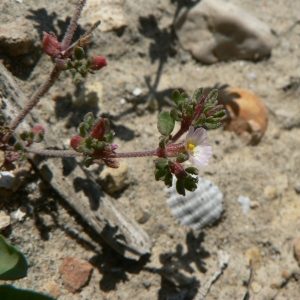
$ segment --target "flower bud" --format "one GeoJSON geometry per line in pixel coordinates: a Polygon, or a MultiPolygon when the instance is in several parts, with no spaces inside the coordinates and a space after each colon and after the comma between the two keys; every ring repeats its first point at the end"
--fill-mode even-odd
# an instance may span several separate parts
{"type": "Polygon", "coordinates": [[[89,68],[91,70],[99,70],[104,67],[107,66],[107,59],[105,57],[101,56],[97,56],[90,58],[90,62],[91,64],[89,68]]]}
{"type": "Polygon", "coordinates": [[[72,138],[70,142],[71,147],[76,151],[78,152],[83,152],[81,151],[80,151],[80,147],[85,144],[85,138],[84,138],[80,136],[76,136],[72,137],[72,138]]]}
{"type": "Polygon", "coordinates": [[[70,63],[70,59],[60,59],[58,58],[55,60],[56,64],[56,65],[59,69],[64,71],[69,69],[71,64],[70,63]]]}
{"type": "Polygon", "coordinates": [[[103,159],[103,161],[105,164],[107,166],[111,168],[119,168],[120,164],[119,161],[118,161],[115,159],[108,158],[110,159],[103,159]]]}
{"type": "Polygon", "coordinates": [[[101,118],[100,119],[97,123],[95,123],[91,130],[89,135],[93,138],[94,138],[100,141],[102,140],[106,130],[105,121],[105,119],[101,118]]]}
{"type": "Polygon", "coordinates": [[[175,162],[170,165],[171,172],[178,178],[183,178],[187,176],[187,173],[181,164],[177,162],[175,162]]]}
{"type": "Polygon", "coordinates": [[[53,57],[57,56],[61,51],[62,49],[61,45],[55,37],[45,32],[43,32],[44,36],[43,43],[42,43],[45,53],[50,56],[53,57]]]}
{"type": "Polygon", "coordinates": [[[39,143],[43,141],[44,140],[45,128],[41,125],[38,125],[34,126],[31,130],[31,131],[34,135],[33,140],[34,142],[39,143]]]}

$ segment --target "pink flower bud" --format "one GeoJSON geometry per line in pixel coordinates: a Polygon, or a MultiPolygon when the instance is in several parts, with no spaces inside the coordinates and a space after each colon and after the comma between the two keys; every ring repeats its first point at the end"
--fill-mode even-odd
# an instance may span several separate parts
{"type": "Polygon", "coordinates": [[[96,56],[90,59],[91,64],[89,68],[92,70],[99,70],[104,67],[107,66],[107,59],[105,57],[101,56],[96,56]]]}
{"type": "Polygon", "coordinates": [[[63,71],[68,69],[69,67],[70,59],[62,59],[58,58],[54,61],[56,62],[56,66],[61,70],[63,70],[63,71]]]}
{"type": "Polygon", "coordinates": [[[71,146],[74,150],[78,152],[79,149],[81,145],[83,145],[85,143],[85,139],[83,137],[79,136],[76,136],[72,137],[72,138],[70,142],[71,146]]]}
{"type": "Polygon", "coordinates": [[[100,141],[102,140],[105,133],[106,129],[105,119],[101,118],[93,127],[90,132],[90,136],[100,141]]]}
{"type": "Polygon", "coordinates": [[[32,131],[36,137],[39,133],[40,134],[44,135],[45,134],[45,130],[43,126],[41,125],[37,125],[35,126],[31,129],[31,133],[32,131]]]}
{"type": "Polygon", "coordinates": [[[53,57],[57,56],[61,51],[62,49],[61,45],[55,37],[45,32],[43,32],[44,36],[43,43],[42,43],[45,53],[50,56],[53,57]]]}

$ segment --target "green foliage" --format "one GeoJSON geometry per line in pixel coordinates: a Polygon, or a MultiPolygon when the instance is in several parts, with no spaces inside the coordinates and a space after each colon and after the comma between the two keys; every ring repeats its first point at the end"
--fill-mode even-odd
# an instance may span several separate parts
{"type": "Polygon", "coordinates": [[[55,300],[52,297],[28,290],[18,289],[10,285],[0,285],[0,290],[1,300],[55,300]]]}
{"type": "MultiPolygon", "coordinates": [[[[0,234],[0,280],[14,280],[22,278],[27,276],[28,265],[25,257],[20,250],[9,244],[5,238],[0,234]]],[[[0,285],[0,299],[3,300],[54,300],[54,298],[33,291],[27,290],[18,289],[10,285],[0,285]]]]}
{"type": "Polygon", "coordinates": [[[28,265],[26,259],[22,253],[17,249],[8,243],[4,237],[0,234],[0,279],[5,280],[13,280],[21,278],[27,276],[27,271],[28,265]]]}
{"type": "Polygon", "coordinates": [[[175,125],[175,121],[170,114],[170,112],[164,111],[163,111],[159,114],[157,126],[158,130],[162,135],[167,136],[171,134],[173,130],[175,125]]]}

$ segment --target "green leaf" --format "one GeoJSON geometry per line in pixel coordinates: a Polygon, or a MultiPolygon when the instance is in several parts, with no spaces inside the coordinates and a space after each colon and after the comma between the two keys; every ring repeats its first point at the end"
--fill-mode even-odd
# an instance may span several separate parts
{"type": "Polygon", "coordinates": [[[181,153],[176,157],[176,161],[180,163],[184,163],[183,162],[188,160],[189,159],[189,155],[182,153],[181,153]]]}
{"type": "Polygon", "coordinates": [[[195,178],[194,178],[190,176],[185,178],[184,187],[185,189],[191,192],[195,191],[197,188],[197,184],[196,184],[198,180],[195,181],[195,178]]]}
{"type": "Polygon", "coordinates": [[[49,296],[32,291],[28,290],[18,289],[10,285],[0,285],[0,290],[1,300],[55,300],[55,299],[49,296]]]}
{"type": "Polygon", "coordinates": [[[173,99],[174,103],[178,106],[179,103],[181,99],[180,92],[178,90],[174,90],[173,93],[173,99]]]}
{"type": "Polygon", "coordinates": [[[9,244],[4,237],[0,234],[0,280],[13,280],[25,277],[27,275],[27,271],[28,265],[25,257],[21,251],[9,244]]]}
{"type": "Polygon", "coordinates": [[[217,117],[221,118],[226,115],[226,113],[224,109],[221,110],[217,112],[212,116],[217,117]]]}
{"type": "Polygon", "coordinates": [[[92,128],[95,122],[94,116],[92,112],[87,113],[84,117],[84,121],[85,127],[87,130],[88,131],[90,131],[92,128]]]}
{"type": "Polygon", "coordinates": [[[168,160],[164,158],[157,158],[155,161],[155,167],[158,169],[164,169],[168,164],[168,160]]]}
{"type": "Polygon", "coordinates": [[[164,169],[156,169],[155,172],[155,178],[157,181],[160,180],[164,180],[165,177],[167,173],[168,172],[164,169]]]}
{"type": "Polygon", "coordinates": [[[182,179],[178,179],[176,182],[176,189],[178,194],[185,196],[184,180],[185,182],[184,178],[180,178],[182,179]]]}
{"type": "Polygon", "coordinates": [[[199,88],[195,90],[192,97],[193,100],[198,101],[201,97],[203,93],[203,88],[199,88]]]}
{"type": "Polygon", "coordinates": [[[198,171],[199,172],[197,168],[193,167],[188,167],[184,170],[188,173],[194,175],[198,175],[198,171]]]}
{"type": "Polygon", "coordinates": [[[216,129],[222,126],[222,124],[220,123],[213,124],[209,123],[205,123],[205,126],[209,129],[216,129]]]}
{"type": "Polygon", "coordinates": [[[172,187],[173,176],[171,172],[168,172],[165,176],[164,181],[166,186],[168,187],[172,187]]]}
{"type": "Polygon", "coordinates": [[[217,89],[213,89],[207,96],[207,101],[210,103],[216,102],[214,101],[217,99],[218,95],[218,91],[217,89]]]}
{"type": "Polygon", "coordinates": [[[173,107],[170,111],[170,114],[171,116],[174,120],[180,122],[178,121],[182,121],[181,114],[181,113],[174,108],[173,107]]]}
{"type": "Polygon", "coordinates": [[[158,121],[157,126],[158,130],[161,134],[166,136],[170,134],[173,130],[175,125],[175,121],[174,120],[171,116],[169,112],[165,111],[163,111],[159,114],[158,119],[158,121]]]}
{"type": "Polygon", "coordinates": [[[83,49],[84,48],[79,47],[75,47],[73,53],[76,60],[82,60],[84,57],[85,53],[83,49]]]}

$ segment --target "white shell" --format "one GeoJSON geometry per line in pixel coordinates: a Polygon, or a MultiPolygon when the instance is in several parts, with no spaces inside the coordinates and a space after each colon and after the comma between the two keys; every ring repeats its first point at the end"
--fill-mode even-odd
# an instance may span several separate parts
{"type": "Polygon", "coordinates": [[[186,191],[186,195],[185,197],[178,194],[175,187],[170,188],[167,192],[170,196],[167,201],[167,205],[171,208],[173,216],[179,221],[181,225],[186,225],[196,230],[207,226],[212,224],[219,219],[223,211],[223,195],[215,184],[210,181],[206,180],[202,178],[199,178],[198,187],[195,192],[190,192],[186,191]]]}

